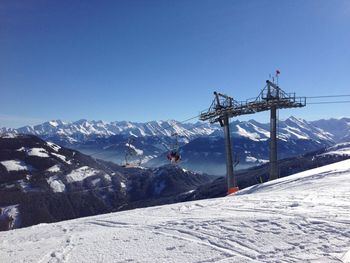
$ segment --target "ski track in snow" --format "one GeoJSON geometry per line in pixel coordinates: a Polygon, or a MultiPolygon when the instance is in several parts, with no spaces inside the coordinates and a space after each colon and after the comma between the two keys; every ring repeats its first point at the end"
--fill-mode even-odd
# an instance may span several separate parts
{"type": "Polygon", "coordinates": [[[0,245],[0,258],[5,262],[82,262],[222,262],[349,262],[350,240],[350,160],[342,162],[308,171],[261,185],[246,189],[235,195],[221,198],[139,209],[84,218],[52,224],[43,224],[13,231],[1,232],[0,245]]]}

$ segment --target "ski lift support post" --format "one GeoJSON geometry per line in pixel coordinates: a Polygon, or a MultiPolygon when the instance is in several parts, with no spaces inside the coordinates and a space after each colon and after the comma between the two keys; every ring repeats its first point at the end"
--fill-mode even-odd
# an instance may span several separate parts
{"type": "Polygon", "coordinates": [[[233,98],[221,93],[213,92],[215,97],[211,106],[208,111],[200,114],[200,120],[205,121],[209,120],[210,123],[214,123],[219,122],[221,127],[223,127],[224,131],[225,142],[226,162],[226,177],[228,190],[228,194],[230,194],[238,191],[236,179],[233,173],[233,167],[232,148],[231,143],[229,122],[230,114],[233,110],[234,102],[233,98]]]}

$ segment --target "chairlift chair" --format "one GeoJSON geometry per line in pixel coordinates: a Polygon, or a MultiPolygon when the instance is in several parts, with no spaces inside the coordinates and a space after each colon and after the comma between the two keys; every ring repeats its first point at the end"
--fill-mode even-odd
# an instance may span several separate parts
{"type": "Polygon", "coordinates": [[[175,137],[175,142],[172,148],[167,155],[167,159],[172,163],[177,163],[181,160],[181,156],[179,152],[178,135],[177,133],[174,133],[171,135],[175,137]]]}

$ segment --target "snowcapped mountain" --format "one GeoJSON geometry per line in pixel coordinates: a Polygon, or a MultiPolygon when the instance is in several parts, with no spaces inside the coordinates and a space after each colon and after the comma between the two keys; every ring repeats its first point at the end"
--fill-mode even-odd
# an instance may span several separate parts
{"type": "MultiPolygon", "coordinates": [[[[334,142],[336,136],[329,132],[317,127],[311,123],[299,118],[293,117],[293,116],[283,121],[279,121],[277,129],[278,131],[278,138],[285,141],[302,139],[305,140],[313,140],[318,142],[325,141],[334,142]]],[[[231,122],[230,126],[231,132],[233,138],[239,138],[244,137],[249,139],[253,141],[263,141],[268,140],[270,136],[269,132],[270,128],[269,124],[264,123],[260,123],[254,120],[250,120],[248,121],[235,121],[231,122]]],[[[210,135],[217,136],[223,136],[223,130],[219,130],[210,135]]]]}
{"type": "Polygon", "coordinates": [[[337,119],[334,118],[330,119],[325,119],[309,122],[316,127],[318,127],[323,130],[331,134],[332,139],[336,142],[349,142],[350,140],[350,118],[343,118],[337,119]]]}
{"type": "MultiPolygon", "coordinates": [[[[139,137],[170,137],[174,133],[178,134],[183,143],[187,143],[191,140],[199,137],[211,135],[216,136],[222,136],[223,132],[219,126],[201,122],[193,123],[181,123],[174,120],[166,121],[154,121],[143,123],[130,122],[124,121],[107,123],[102,121],[93,121],[81,120],[69,123],[63,122],[59,120],[55,120],[34,126],[27,126],[16,129],[10,129],[2,128],[1,132],[10,132],[36,135],[44,139],[53,138],[68,143],[83,142],[97,138],[119,135],[139,137]]],[[[318,141],[330,141],[335,142],[340,141],[343,137],[350,136],[350,119],[344,118],[339,120],[334,119],[309,122],[293,116],[283,121],[279,121],[278,130],[278,135],[281,140],[298,139],[308,139],[318,141]]],[[[231,121],[231,132],[233,137],[243,137],[248,138],[253,141],[260,141],[269,139],[269,124],[264,123],[260,123],[254,120],[242,121],[231,121]]]]}
{"type": "Polygon", "coordinates": [[[12,228],[27,226],[44,222],[52,222],[67,219],[128,209],[138,207],[177,202],[178,198],[187,192],[208,181],[212,180],[212,177],[185,171],[178,167],[172,166],[167,166],[154,169],[134,168],[125,168],[114,164],[91,158],[75,150],[71,150],[50,142],[46,142],[33,135],[2,134],[0,138],[0,230],[8,229],[9,217],[4,219],[4,214],[14,217],[12,228]]]}
{"type": "Polygon", "coordinates": [[[181,123],[174,120],[164,121],[153,121],[144,123],[128,122],[127,121],[113,122],[95,121],[81,120],[74,122],[63,122],[59,120],[54,120],[35,126],[27,126],[16,129],[10,129],[2,128],[2,132],[11,132],[35,135],[45,139],[54,138],[60,138],[68,143],[82,142],[93,139],[97,137],[108,137],[114,135],[122,135],[138,137],[154,136],[163,137],[170,137],[173,133],[177,133],[185,142],[195,137],[208,135],[219,128],[218,126],[202,123],[193,124],[191,123],[181,123]]]}
{"type": "Polygon", "coordinates": [[[154,263],[167,261],[172,262],[311,262],[350,262],[350,201],[349,197],[350,179],[350,160],[340,162],[307,171],[266,183],[247,188],[234,195],[216,199],[196,201],[156,207],[139,209],[43,225],[1,233],[0,256],[4,262],[117,262],[150,262],[154,263]]]}

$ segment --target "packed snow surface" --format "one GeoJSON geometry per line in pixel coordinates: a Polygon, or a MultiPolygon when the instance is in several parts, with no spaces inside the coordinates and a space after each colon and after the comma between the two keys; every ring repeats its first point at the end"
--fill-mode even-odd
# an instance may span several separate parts
{"type": "Polygon", "coordinates": [[[221,198],[140,209],[84,218],[52,224],[45,224],[1,233],[0,246],[0,257],[3,262],[179,262],[219,262],[223,263],[240,262],[350,262],[350,159],[338,163],[322,167],[242,190],[235,195],[221,198]]]}

